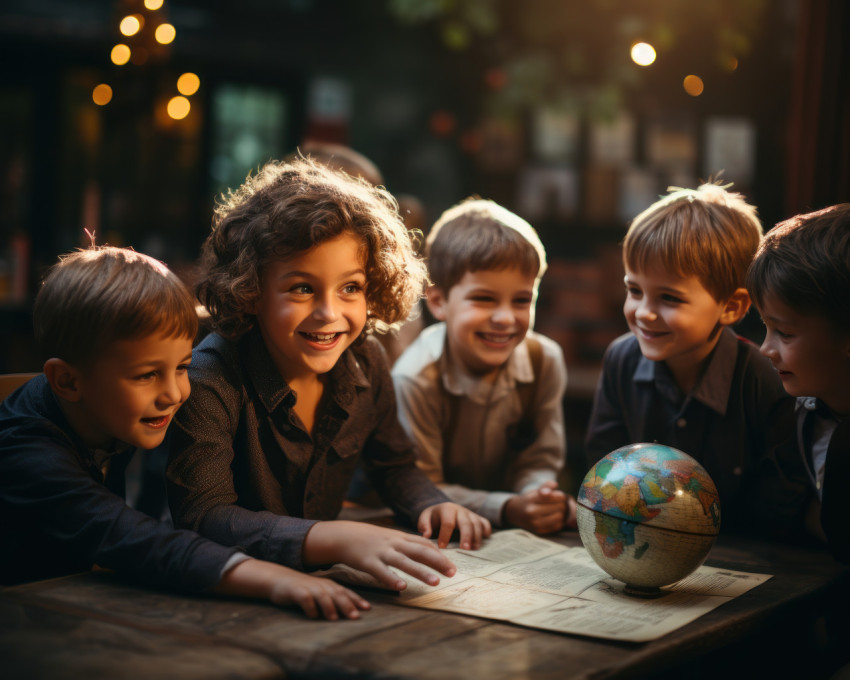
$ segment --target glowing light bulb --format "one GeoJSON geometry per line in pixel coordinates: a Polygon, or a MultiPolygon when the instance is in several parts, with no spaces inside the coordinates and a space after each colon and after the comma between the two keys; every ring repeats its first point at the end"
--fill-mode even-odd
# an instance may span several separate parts
{"type": "Polygon", "coordinates": [[[104,106],[111,101],[113,94],[112,88],[108,84],[102,83],[96,86],[93,90],[92,97],[94,103],[99,106],[104,106]]]}
{"type": "Polygon", "coordinates": [[[155,11],[161,8],[163,4],[163,0],[145,0],[144,3],[145,8],[151,11],[155,11]]]}
{"type": "Polygon", "coordinates": [[[169,44],[176,38],[176,30],[173,25],[166,23],[161,23],[156,29],[155,34],[155,38],[161,45],[169,44]]]}
{"type": "Polygon", "coordinates": [[[128,15],[122,19],[119,25],[119,29],[122,34],[129,37],[137,34],[142,27],[145,19],[139,15],[128,15]]]}
{"type": "Polygon", "coordinates": [[[651,44],[644,42],[637,42],[631,46],[631,59],[637,64],[643,66],[647,66],[653,63],[656,58],[656,52],[654,48],[651,44]]]}
{"type": "Polygon", "coordinates": [[[111,61],[116,65],[125,65],[130,60],[131,54],[130,48],[124,44],[116,44],[112,49],[110,55],[111,61]]]}
{"type": "Polygon", "coordinates": [[[687,94],[694,97],[701,95],[704,90],[704,84],[702,79],[695,75],[687,75],[683,81],[683,86],[687,94]]]}
{"type": "Polygon", "coordinates": [[[190,96],[196,93],[200,86],[200,81],[197,75],[188,71],[180,76],[177,81],[177,90],[183,95],[190,96]]]}
{"type": "Polygon", "coordinates": [[[172,119],[179,120],[183,119],[188,115],[191,108],[191,105],[188,99],[183,96],[178,95],[170,99],[167,105],[167,110],[168,114],[172,119]]]}

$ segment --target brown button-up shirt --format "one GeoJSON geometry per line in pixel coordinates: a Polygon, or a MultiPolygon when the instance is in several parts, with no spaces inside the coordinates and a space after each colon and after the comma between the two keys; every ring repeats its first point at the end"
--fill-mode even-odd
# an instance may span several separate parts
{"type": "Polygon", "coordinates": [[[416,451],[398,422],[393,387],[383,350],[374,338],[367,337],[349,347],[331,371],[312,438],[292,410],[297,397],[278,373],[259,333],[255,329],[234,342],[212,333],[194,351],[190,374],[193,394],[177,415],[171,434],[168,473],[169,501],[176,526],[191,528],[224,545],[237,546],[252,556],[303,569],[302,544],[313,523],[337,517],[357,464],[361,461],[373,485],[386,503],[412,524],[426,507],[449,500],[415,467],[416,451]]]}

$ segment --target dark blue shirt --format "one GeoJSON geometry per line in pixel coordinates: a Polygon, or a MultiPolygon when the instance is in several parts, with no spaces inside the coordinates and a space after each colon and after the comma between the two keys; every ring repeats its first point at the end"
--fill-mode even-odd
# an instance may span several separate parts
{"type": "Polygon", "coordinates": [[[195,348],[189,373],[192,384],[192,395],[177,415],[171,435],[168,474],[169,505],[176,525],[191,528],[222,544],[238,546],[249,555],[303,569],[302,548],[307,533],[316,521],[336,519],[359,462],[384,502],[412,524],[426,507],[449,500],[416,466],[416,450],[398,422],[394,389],[382,347],[370,336],[349,346],[329,373],[312,437],[293,410],[296,395],[282,378],[256,328],[235,342],[213,333],[195,348]]]}
{"type": "Polygon", "coordinates": [[[697,384],[689,394],[682,393],[666,363],[649,360],[642,355],[637,339],[630,333],[615,340],[606,351],[586,438],[586,470],[613,449],[636,442],[656,442],[677,448],[699,461],[714,480],[720,496],[723,526],[734,529],[747,523],[755,527],[751,513],[757,511],[762,519],[796,516],[802,502],[800,486],[788,489],[776,456],[793,456],[788,443],[794,441],[794,399],[785,393],[777,373],[755,345],[727,328],[722,333],[697,384]]]}
{"type": "Polygon", "coordinates": [[[93,564],[112,569],[151,584],[198,591],[213,587],[220,579],[225,563],[236,551],[202,538],[193,532],[177,530],[129,507],[124,500],[124,470],[134,450],[101,451],[88,448],[68,423],[43,373],[22,386],[0,405],[0,584],[10,584],[57,576],[89,569],[93,564]]]}

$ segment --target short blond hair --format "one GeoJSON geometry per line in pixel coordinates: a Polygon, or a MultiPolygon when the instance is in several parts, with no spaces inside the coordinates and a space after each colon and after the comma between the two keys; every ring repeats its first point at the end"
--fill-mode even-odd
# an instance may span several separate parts
{"type": "Polygon", "coordinates": [[[623,241],[623,260],[626,267],[634,271],[643,271],[657,265],[680,276],[696,276],[707,291],[718,301],[726,300],[739,288],[744,287],[747,269],[759,246],[763,232],[756,208],[746,202],[741,194],[728,191],[728,187],[713,183],[704,183],[697,190],[669,187],[668,194],[634,218],[623,241]]]}
{"type": "Polygon", "coordinates": [[[198,320],[193,297],[179,278],[162,263],[149,256],[129,249],[106,246],[93,246],[60,257],[60,261],[50,269],[36,298],[33,313],[34,335],[47,357],[55,357],[77,366],[87,366],[112,343],[118,340],[147,337],[157,333],[170,337],[194,338],[197,332],[198,320]]]}

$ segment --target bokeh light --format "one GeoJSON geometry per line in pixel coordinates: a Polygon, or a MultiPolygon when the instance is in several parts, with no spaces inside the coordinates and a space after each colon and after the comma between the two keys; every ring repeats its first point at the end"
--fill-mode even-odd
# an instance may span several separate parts
{"type": "Polygon", "coordinates": [[[172,119],[181,120],[189,114],[191,107],[189,100],[184,97],[179,95],[170,99],[167,105],[167,110],[168,114],[172,119]]]}
{"type": "Polygon", "coordinates": [[[119,25],[119,29],[122,34],[129,37],[138,33],[143,26],[144,20],[141,15],[128,15],[122,19],[119,25]]]}
{"type": "Polygon", "coordinates": [[[93,88],[92,99],[95,104],[99,106],[104,106],[112,100],[113,92],[111,87],[108,84],[102,83],[93,88]]]}
{"type": "Polygon", "coordinates": [[[631,46],[631,59],[637,64],[643,66],[647,66],[653,63],[656,58],[656,52],[654,48],[651,44],[644,42],[637,42],[631,46]]]}
{"type": "Polygon", "coordinates": [[[163,4],[163,0],[144,0],[144,4],[145,8],[151,11],[155,11],[161,8],[163,4]]]}
{"type": "Polygon", "coordinates": [[[110,55],[111,60],[114,64],[119,66],[124,65],[130,60],[131,54],[130,48],[124,44],[116,44],[112,49],[110,55]]]}
{"type": "Polygon", "coordinates": [[[704,85],[703,81],[699,76],[693,75],[687,75],[683,81],[683,86],[688,95],[695,97],[701,95],[704,90],[704,85]]]}
{"type": "Polygon", "coordinates": [[[169,44],[176,38],[176,30],[173,25],[166,23],[161,23],[156,29],[155,34],[155,38],[159,43],[164,45],[169,44]]]}
{"type": "Polygon", "coordinates": [[[200,82],[199,78],[196,74],[189,72],[180,75],[177,81],[177,89],[180,94],[187,96],[191,96],[197,92],[200,86],[200,82]]]}

